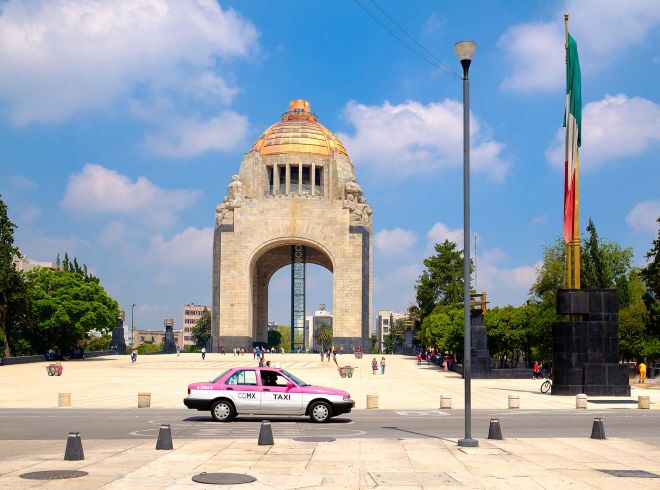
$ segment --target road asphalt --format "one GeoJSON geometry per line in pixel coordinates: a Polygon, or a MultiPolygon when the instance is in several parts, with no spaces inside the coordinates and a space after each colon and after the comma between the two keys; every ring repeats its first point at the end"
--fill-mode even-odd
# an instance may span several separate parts
{"type": "MultiPolygon", "coordinates": [[[[336,418],[325,424],[312,424],[307,417],[244,416],[227,423],[214,422],[208,413],[182,409],[0,409],[0,440],[53,440],[66,439],[68,432],[80,432],[83,439],[147,439],[156,437],[161,424],[170,424],[174,439],[249,439],[258,437],[261,420],[266,419],[271,421],[274,437],[289,438],[305,436],[344,438],[458,438],[464,436],[464,410],[357,410],[336,418]]],[[[487,437],[490,419],[498,419],[505,438],[574,438],[590,437],[594,417],[603,417],[606,436],[640,440],[660,448],[660,411],[631,409],[589,410],[473,410],[473,436],[482,439],[487,437]]]]}

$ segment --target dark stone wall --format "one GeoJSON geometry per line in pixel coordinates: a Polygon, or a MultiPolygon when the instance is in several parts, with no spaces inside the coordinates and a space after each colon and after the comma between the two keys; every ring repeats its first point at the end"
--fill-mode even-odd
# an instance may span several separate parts
{"type": "Polygon", "coordinates": [[[630,396],[630,387],[624,366],[619,364],[618,331],[618,298],[615,290],[607,289],[583,289],[579,290],[559,290],[557,294],[557,314],[570,315],[568,320],[555,323],[553,327],[553,380],[552,395],[573,395],[581,393],[594,396],[630,396]]]}

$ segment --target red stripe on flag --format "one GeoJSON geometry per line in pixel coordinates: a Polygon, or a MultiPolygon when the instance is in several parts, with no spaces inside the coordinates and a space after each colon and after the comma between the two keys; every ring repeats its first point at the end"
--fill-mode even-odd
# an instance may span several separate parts
{"type": "Polygon", "coordinates": [[[564,198],[564,222],[563,220],[564,237],[565,243],[569,243],[573,240],[574,234],[574,213],[575,197],[574,174],[569,176],[568,161],[565,161],[565,175],[564,198]]]}

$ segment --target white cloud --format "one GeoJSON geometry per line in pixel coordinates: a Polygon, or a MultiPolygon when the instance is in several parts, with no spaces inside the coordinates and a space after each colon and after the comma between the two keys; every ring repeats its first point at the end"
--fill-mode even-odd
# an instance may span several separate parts
{"type": "Polygon", "coordinates": [[[70,176],[62,205],[69,210],[84,214],[101,213],[123,214],[133,216],[155,226],[166,226],[171,224],[175,221],[176,213],[190,206],[199,196],[201,192],[196,190],[166,190],[156,185],[144,177],[138,177],[135,181],[117,172],[95,164],[86,164],[81,174],[74,174],[70,176]]]}
{"type": "Polygon", "coordinates": [[[565,84],[564,53],[565,38],[562,12],[570,12],[570,30],[578,44],[583,71],[589,72],[610,64],[630,49],[644,45],[649,33],[660,24],[660,2],[653,0],[631,0],[624,2],[617,0],[567,0],[561,8],[555,11],[551,21],[531,22],[512,26],[502,35],[498,43],[510,63],[510,76],[503,80],[501,88],[524,91],[548,91],[561,89],[565,84]]]}
{"type": "Polygon", "coordinates": [[[658,228],[658,224],[657,220],[660,216],[660,200],[648,200],[650,201],[641,202],[634,206],[632,210],[626,215],[626,221],[635,231],[646,231],[655,232],[658,228]]]}
{"type": "Polygon", "coordinates": [[[427,233],[427,238],[430,245],[433,245],[437,243],[442,243],[446,240],[456,243],[458,248],[462,250],[463,246],[463,228],[453,229],[450,228],[442,222],[437,222],[427,233]]]}
{"type": "Polygon", "coordinates": [[[103,229],[99,235],[99,242],[105,247],[113,247],[120,244],[124,244],[126,242],[128,235],[128,227],[124,223],[118,222],[109,222],[103,229]]]}
{"type": "MultiPolygon", "coordinates": [[[[463,132],[463,114],[462,103],[450,99],[425,105],[411,100],[394,106],[386,100],[381,106],[370,106],[351,101],[344,108],[344,118],[355,127],[354,135],[343,134],[339,135],[346,146],[352,159],[359,164],[368,165],[395,177],[431,172],[446,168],[460,168],[462,164],[463,132]]],[[[494,180],[503,180],[510,165],[503,156],[504,144],[491,138],[478,117],[471,115],[472,167],[475,171],[484,173],[494,180]]]]}
{"type": "MultiPolygon", "coordinates": [[[[624,94],[607,95],[604,99],[586,104],[583,109],[582,130],[582,145],[580,149],[580,162],[583,168],[594,168],[608,161],[620,159],[639,154],[660,143],[660,106],[652,101],[639,97],[629,97],[624,94]]],[[[546,152],[546,159],[555,165],[562,166],[564,162],[564,129],[560,127],[546,152]]]]}
{"type": "Polygon", "coordinates": [[[376,233],[374,239],[374,244],[378,252],[385,257],[393,257],[404,253],[417,241],[417,237],[415,233],[411,231],[398,228],[392,229],[385,229],[376,233]]]}
{"type": "Polygon", "coordinates": [[[375,309],[391,309],[397,311],[402,311],[413,302],[415,297],[414,286],[417,279],[422,271],[422,265],[416,263],[402,266],[387,272],[387,274],[380,276],[374,278],[374,291],[376,294],[375,303],[375,309]]]}
{"type": "Polygon", "coordinates": [[[164,156],[178,158],[190,157],[214,150],[224,151],[233,149],[243,144],[248,131],[248,122],[246,117],[227,110],[216,117],[203,120],[195,118],[184,118],[174,119],[164,124],[158,133],[147,135],[144,146],[152,153],[164,156]]]}
{"type": "Polygon", "coordinates": [[[27,223],[35,221],[41,214],[42,212],[41,208],[37,205],[33,203],[25,203],[18,207],[18,223],[27,223]]]}
{"type": "Polygon", "coordinates": [[[195,97],[212,95],[228,104],[237,89],[228,86],[223,76],[214,72],[220,64],[237,57],[246,57],[257,49],[258,34],[253,24],[231,9],[224,9],[214,0],[59,0],[27,2],[11,0],[0,8],[0,66],[5,67],[0,82],[0,99],[4,100],[14,123],[20,125],[36,122],[58,122],[80,112],[116,107],[119,98],[143,97],[191,95],[195,97]]]}
{"type": "Polygon", "coordinates": [[[532,226],[533,225],[540,226],[544,226],[549,224],[549,219],[548,215],[544,213],[545,214],[538,215],[534,217],[531,221],[532,226]]]}
{"type": "Polygon", "coordinates": [[[477,290],[486,291],[490,294],[488,299],[497,305],[511,304],[516,305],[522,304],[535,280],[538,268],[542,265],[541,260],[531,265],[522,265],[509,268],[500,265],[506,257],[505,253],[499,249],[489,249],[477,257],[477,290]]]}
{"type": "Polygon", "coordinates": [[[149,251],[147,256],[149,260],[167,264],[184,265],[191,269],[206,268],[210,267],[212,255],[213,229],[209,227],[200,229],[191,226],[185,229],[168,240],[161,235],[157,235],[152,238],[149,251]]]}
{"type": "Polygon", "coordinates": [[[31,190],[37,187],[36,183],[24,176],[19,175],[15,175],[10,177],[10,184],[17,189],[26,191],[27,190],[31,190]]]}

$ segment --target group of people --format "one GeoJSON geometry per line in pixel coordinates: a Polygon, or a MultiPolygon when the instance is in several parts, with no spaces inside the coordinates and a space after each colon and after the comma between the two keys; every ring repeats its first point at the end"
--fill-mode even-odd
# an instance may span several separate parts
{"type": "Polygon", "coordinates": [[[448,371],[453,370],[453,366],[455,362],[453,355],[449,354],[443,354],[434,348],[426,349],[419,348],[416,355],[417,365],[420,366],[424,360],[428,364],[435,363],[433,364],[441,365],[444,371],[448,371]]]}
{"type": "Polygon", "coordinates": [[[380,366],[380,371],[381,375],[384,375],[386,362],[385,357],[381,357],[380,364],[375,357],[372,360],[371,364],[372,370],[372,374],[374,375],[378,372],[379,364],[380,366]]]}
{"type": "MultiPolygon", "coordinates": [[[[333,362],[338,366],[337,357],[336,359],[337,353],[333,344],[327,351],[323,349],[320,352],[320,358],[322,363],[326,358],[328,363],[332,357],[333,362]]],[[[343,348],[342,346],[340,353],[340,354],[343,353],[343,348]]]]}

